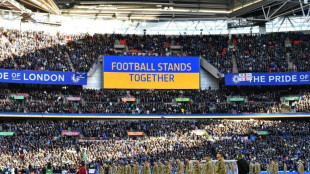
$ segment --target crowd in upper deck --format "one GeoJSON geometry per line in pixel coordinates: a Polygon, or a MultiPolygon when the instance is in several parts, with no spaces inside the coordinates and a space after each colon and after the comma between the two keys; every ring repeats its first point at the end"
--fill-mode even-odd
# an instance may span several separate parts
{"type": "Polygon", "coordinates": [[[309,39],[310,35],[297,32],[244,35],[233,35],[230,37],[227,35],[181,35],[177,36],[149,35],[93,34],[95,35],[85,34],[74,35],[57,33],[56,35],[52,35],[43,31],[25,31],[0,28],[0,68],[5,69],[35,70],[58,71],[73,71],[88,72],[93,65],[99,61],[101,55],[150,56],[200,56],[204,58],[221,72],[225,73],[229,73],[233,72],[233,58],[235,57],[239,72],[297,72],[309,71],[309,39]],[[114,45],[125,45],[127,49],[120,52],[115,49],[114,45]],[[177,49],[173,49],[174,46],[181,46],[177,49]]]}

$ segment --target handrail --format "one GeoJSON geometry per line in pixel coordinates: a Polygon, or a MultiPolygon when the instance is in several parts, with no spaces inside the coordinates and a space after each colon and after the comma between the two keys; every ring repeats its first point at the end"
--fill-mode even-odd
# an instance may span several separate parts
{"type": "Polygon", "coordinates": [[[158,114],[154,115],[140,114],[63,114],[41,113],[8,113],[2,112],[1,114],[0,112],[0,117],[20,117],[29,118],[33,117],[42,118],[93,118],[111,118],[132,119],[157,119],[162,118],[173,119],[186,118],[195,119],[222,118],[283,118],[292,117],[296,118],[301,117],[310,117],[310,113],[282,113],[266,114],[268,113],[260,114],[193,114],[189,115],[183,114],[159,115],[158,114]]]}

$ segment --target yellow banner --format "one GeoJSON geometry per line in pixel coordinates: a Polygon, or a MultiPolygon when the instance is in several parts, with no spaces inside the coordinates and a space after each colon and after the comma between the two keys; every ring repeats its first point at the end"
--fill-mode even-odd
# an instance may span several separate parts
{"type": "Polygon", "coordinates": [[[104,88],[123,89],[199,89],[199,73],[135,73],[129,72],[131,73],[125,72],[104,72],[104,78],[103,82],[104,88]]]}

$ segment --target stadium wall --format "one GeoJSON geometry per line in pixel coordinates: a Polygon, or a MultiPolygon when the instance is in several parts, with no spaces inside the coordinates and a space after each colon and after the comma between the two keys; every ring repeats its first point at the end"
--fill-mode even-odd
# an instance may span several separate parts
{"type": "Polygon", "coordinates": [[[111,119],[115,118],[124,119],[158,119],[162,118],[171,119],[198,119],[219,118],[237,118],[241,119],[246,118],[244,119],[255,118],[301,118],[310,117],[310,113],[300,113],[268,114],[211,114],[199,115],[195,114],[191,115],[146,115],[124,114],[61,114],[41,113],[0,113],[0,117],[8,117],[41,118],[94,118],[111,119]]]}
{"type": "Polygon", "coordinates": [[[215,78],[208,72],[203,68],[200,65],[200,89],[208,89],[209,87],[209,86],[214,90],[219,89],[219,81],[215,78]]]}

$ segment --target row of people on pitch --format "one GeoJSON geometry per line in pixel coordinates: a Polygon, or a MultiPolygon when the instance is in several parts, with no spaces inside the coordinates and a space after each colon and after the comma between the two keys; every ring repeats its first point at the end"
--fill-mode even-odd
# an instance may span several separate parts
{"type": "MultiPolygon", "coordinates": [[[[267,164],[266,167],[267,174],[278,174],[279,172],[279,163],[273,160],[269,163],[271,164],[267,164]]],[[[250,163],[249,167],[250,169],[250,174],[259,174],[260,170],[258,170],[258,166],[256,165],[260,165],[259,166],[261,165],[257,163],[259,162],[254,163],[256,164],[250,163]]],[[[298,163],[298,169],[297,167],[298,174],[303,174],[305,172],[303,163],[300,160],[298,163]]],[[[285,174],[289,171],[286,163],[285,162],[282,169],[285,174]]]]}
{"type": "MultiPolygon", "coordinates": [[[[186,157],[185,164],[179,159],[177,159],[176,164],[173,168],[169,161],[165,161],[154,162],[152,167],[148,161],[143,161],[141,169],[138,162],[132,164],[132,165],[128,164],[110,165],[105,164],[102,166],[100,166],[100,174],[141,174],[157,174],[169,174],[173,173],[180,174],[184,174],[184,172],[187,174],[226,174],[230,172],[234,174],[238,171],[239,174],[261,174],[261,166],[257,160],[254,164],[251,161],[250,165],[243,166],[240,161],[244,159],[238,159],[237,163],[237,167],[232,163],[233,165],[225,164],[222,154],[218,153],[217,156],[218,160],[215,165],[213,165],[210,157],[205,157],[205,164],[203,165],[201,164],[199,159],[196,159],[194,165],[192,161],[187,158],[186,157]],[[244,171],[243,167],[247,168],[244,171]]],[[[267,166],[267,174],[279,174],[279,164],[272,160],[267,166]]],[[[298,174],[304,174],[304,167],[301,161],[299,161],[298,166],[298,174]]],[[[286,174],[288,170],[286,164],[284,164],[283,169],[284,173],[286,174]]]]}
{"type": "MultiPolygon", "coordinates": [[[[128,164],[121,163],[117,164],[105,164],[100,167],[100,174],[152,174],[170,174],[174,173],[179,174],[184,174],[185,171],[188,174],[225,174],[229,171],[228,167],[225,163],[222,154],[217,154],[218,160],[215,165],[213,165],[210,157],[205,157],[206,163],[203,167],[199,159],[196,159],[194,164],[188,157],[185,161],[185,164],[179,159],[176,160],[176,166],[172,166],[170,162],[161,160],[157,163],[158,162],[154,162],[152,166],[147,160],[143,162],[141,168],[138,162],[132,163],[131,165],[127,163],[128,164]]],[[[230,170],[233,173],[237,172],[236,167],[232,165],[232,167],[230,170]]]]}
{"type": "MultiPolygon", "coordinates": [[[[229,172],[236,174],[237,170],[236,166],[232,163],[232,165],[225,164],[221,154],[217,154],[218,159],[217,164],[213,165],[210,157],[205,157],[205,163],[202,167],[200,160],[197,159],[194,164],[187,158],[185,161],[185,167],[183,162],[179,158],[176,162],[175,171],[169,161],[159,161],[159,164],[155,161],[152,167],[147,161],[143,162],[141,172],[143,174],[170,174],[175,172],[177,174],[184,174],[185,171],[188,174],[225,174],[229,172]]],[[[140,170],[139,163],[137,162],[131,165],[129,164],[123,165],[122,163],[118,166],[113,164],[112,166],[110,165],[104,164],[104,166],[100,166],[100,174],[110,174],[114,173],[119,174],[139,174],[140,170]]],[[[242,166],[239,159],[237,163],[238,168],[238,173],[241,174],[245,173],[248,174],[261,174],[261,166],[257,160],[255,163],[251,162],[250,165],[242,166]],[[243,167],[247,168],[244,171],[243,167]]],[[[279,174],[279,163],[272,161],[267,166],[267,174],[279,174]]],[[[304,174],[304,167],[301,160],[298,165],[298,174],[304,174]]],[[[283,170],[285,174],[287,173],[287,166],[288,165],[284,164],[283,170]]]]}

